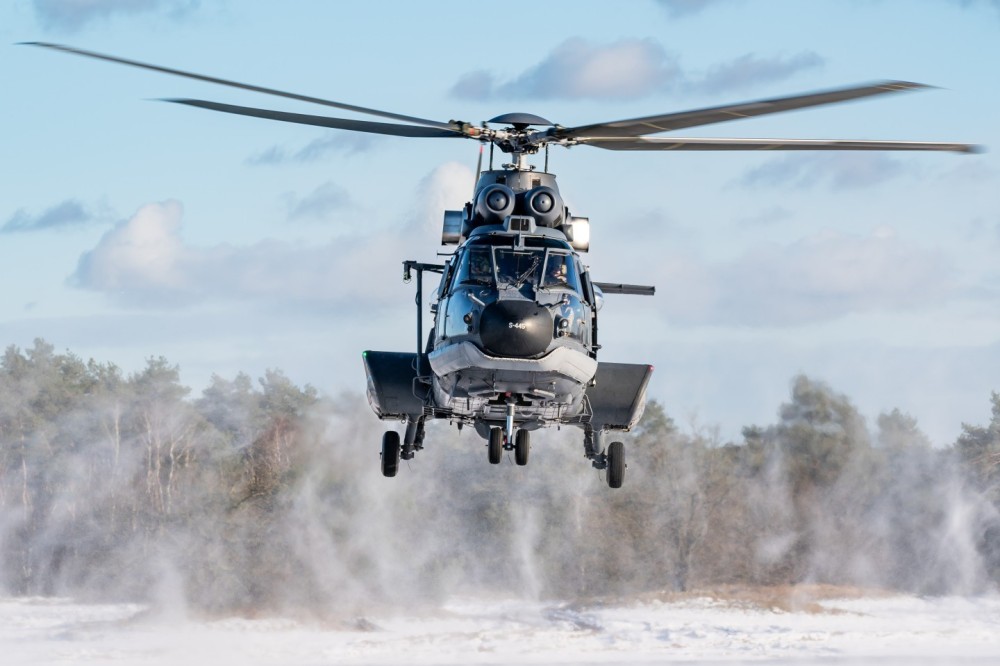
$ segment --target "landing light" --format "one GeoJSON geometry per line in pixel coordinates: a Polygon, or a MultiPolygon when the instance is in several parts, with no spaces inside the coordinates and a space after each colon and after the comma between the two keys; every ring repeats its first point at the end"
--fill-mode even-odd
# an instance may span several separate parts
{"type": "Polygon", "coordinates": [[[590,239],[590,227],[589,218],[583,217],[571,217],[568,223],[562,227],[573,249],[584,252],[589,251],[590,239]]]}

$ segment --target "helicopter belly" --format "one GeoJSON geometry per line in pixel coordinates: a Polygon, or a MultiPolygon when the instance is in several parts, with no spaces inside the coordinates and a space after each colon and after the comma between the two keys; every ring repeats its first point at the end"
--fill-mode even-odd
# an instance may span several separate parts
{"type": "Polygon", "coordinates": [[[597,369],[597,361],[584,352],[565,346],[557,347],[543,357],[536,359],[497,357],[485,353],[469,340],[445,346],[430,353],[429,360],[435,375],[442,377],[472,370],[484,370],[491,374],[496,372],[515,373],[523,373],[527,376],[548,375],[563,377],[577,384],[587,384],[594,376],[597,369]]]}
{"type": "Polygon", "coordinates": [[[466,341],[442,347],[430,353],[429,358],[434,377],[435,400],[438,404],[467,415],[479,412],[499,395],[508,394],[520,396],[529,403],[519,408],[521,413],[550,418],[552,414],[573,415],[580,411],[585,390],[597,371],[597,361],[585,353],[567,346],[559,346],[539,359],[528,359],[495,357],[485,353],[472,342],[466,341]]]}

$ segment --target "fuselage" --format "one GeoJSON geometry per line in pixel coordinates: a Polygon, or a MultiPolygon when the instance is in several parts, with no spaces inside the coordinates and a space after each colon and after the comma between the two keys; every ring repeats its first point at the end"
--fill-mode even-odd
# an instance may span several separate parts
{"type": "Polygon", "coordinates": [[[630,430],[641,416],[652,367],[644,364],[597,363],[597,313],[603,301],[602,286],[614,293],[652,293],[652,287],[592,282],[579,253],[589,250],[589,219],[570,216],[555,185],[555,176],[525,167],[482,173],[473,199],[461,211],[445,211],[441,244],[457,246],[444,265],[405,261],[406,276],[417,270],[418,349],[416,353],[369,351],[364,352],[369,402],[380,419],[401,419],[407,424],[403,435],[387,430],[382,443],[383,474],[394,477],[400,459],[410,460],[423,446],[425,421],[444,418],[459,426],[470,425],[486,440],[489,463],[500,464],[504,451],[513,452],[516,465],[527,465],[531,431],[549,425],[574,425],[583,431],[585,457],[598,469],[608,470],[608,484],[620,488],[625,462],[622,442],[604,443],[605,433],[630,430]],[[425,347],[422,320],[422,272],[428,270],[443,275],[431,308],[435,322],[425,347]]]}
{"type": "Polygon", "coordinates": [[[549,423],[568,422],[581,414],[586,387],[593,379],[597,369],[593,338],[594,310],[589,279],[579,257],[560,230],[537,226],[529,232],[512,232],[508,225],[485,225],[475,228],[445,267],[439,289],[429,361],[433,372],[432,387],[435,404],[460,418],[488,421],[503,420],[507,401],[516,400],[519,427],[530,429],[549,423]]]}
{"type": "Polygon", "coordinates": [[[595,291],[577,250],[589,247],[589,224],[584,218],[572,218],[563,203],[553,174],[524,170],[490,170],[480,175],[473,201],[462,210],[446,214],[443,241],[459,245],[443,271],[428,356],[432,372],[433,404],[459,420],[475,422],[480,430],[503,418],[511,401],[517,404],[518,428],[533,429],[546,424],[571,422],[585,412],[585,391],[596,375],[595,291]]]}

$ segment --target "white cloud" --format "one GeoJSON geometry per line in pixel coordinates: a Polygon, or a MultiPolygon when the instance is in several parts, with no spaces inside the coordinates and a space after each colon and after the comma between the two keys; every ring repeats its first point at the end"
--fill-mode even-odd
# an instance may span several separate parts
{"type": "Polygon", "coordinates": [[[951,3],[957,5],[963,9],[977,9],[980,7],[987,7],[995,10],[1000,11],[1000,0],[950,0],[951,3]]]}
{"type": "Polygon", "coordinates": [[[323,160],[333,155],[353,155],[369,151],[380,141],[380,137],[374,135],[355,132],[342,131],[344,132],[331,132],[310,142],[297,150],[290,151],[280,146],[274,145],[248,158],[247,163],[254,165],[275,165],[291,163],[302,164],[323,160]]]}
{"type": "Polygon", "coordinates": [[[200,0],[33,0],[35,12],[44,27],[71,31],[75,31],[92,22],[100,20],[106,20],[116,16],[133,15],[151,13],[163,13],[173,16],[180,16],[198,6],[200,0]]]}
{"type": "Polygon", "coordinates": [[[732,0],[657,0],[657,3],[666,10],[669,16],[673,18],[679,18],[687,16],[692,16],[700,13],[711,6],[716,6],[732,2],[732,0]]]}
{"type": "Polygon", "coordinates": [[[787,79],[801,71],[821,67],[825,61],[820,55],[810,50],[789,56],[783,55],[766,57],[753,53],[746,54],[731,61],[712,65],[701,78],[692,78],[688,84],[688,89],[693,92],[712,94],[746,90],[751,90],[760,84],[787,79]]]}
{"type": "Polygon", "coordinates": [[[67,199],[49,208],[37,215],[33,215],[22,209],[18,209],[0,228],[0,233],[12,233],[38,231],[52,229],[65,229],[89,224],[95,220],[95,216],[80,201],[73,199],[67,199]]]}
{"type": "Polygon", "coordinates": [[[817,185],[826,185],[836,190],[865,188],[881,184],[905,173],[906,165],[899,159],[879,152],[818,152],[809,154],[803,153],[787,154],[770,160],[765,163],[746,172],[739,181],[742,186],[753,187],[761,185],[786,187],[805,188],[817,185]]]}
{"type": "Polygon", "coordinates": [[[497,84],[491,72],[479,71],[464,75],[452,89],[452,93],[459,97],[484,99],[498,97],[548,99],[627,99],[640,97],[655,91],[667,89],[680,81],[681,73],[676,56],[667,52],[653,39],[626,39],[607,45],[597,45],[581,38],[571,38],[558,45],[543,61],[513,79],[497,84]]]}
{"type": "Polygon", "coordinates": [[[866,237],[827,231],[787,245],[772,244],[755,248],[728,262],[710,265],[687,258],[666,260],[656,283],[663,285],[658,294],[666,305],[664,314],[670,321],[687,325],[793,326],[838,319],[852,313],[918,310],[942,303],[954,290],[952,265],[939,251],[920,248],[897,237],[891,229],[885,227],[866,237]]]}
{"type": "Polygon", "coordinates": [[[289,217],[293,219],[310,218],[321,220],[327,220],[338,211],[351,206],[350,197],[346,190],[329,180],[310,193],[302,197],[288,194],[287,199],[289,211],[289,217]]]}
{"type": "Polygon", "coordinates": [[[469,99],[520,98],[543,99],[634,99],[661,92],[706,93],[712,94],[751,89],[755,86],[786,79],[803,70],[823,65],[823,58],[814,52],[804,52],[792,55],[765,56],[750,53],[730,61],[714,64],[702,75],[688,73],[681,67],[679,55],[666,50],[654,39],[625,39],[606,45],[596,44],[580,38],[571,38],[560,44],[539,63],[512,79],[501,81],[489,70],[476,70],[462,75],[451,90],[453,96],[469,99]]]}
{"type": "Polygon", "coordinates": [[[182,210],[181,204],[177,200],[143,206],[132,218],[119,224],[104,235],[96,248],[82,256],[75,277],[79,284],[114,293],[156,290],[172,291],[181,288],[187,279],[183,269],[188,260],[187,252],[179,238],[182,210]]]}
{"type": "Polygon", "coordinates": [[[460,209],[472,196],[475,183],[475,175],[471,169],[463,164],[455,162],[450,162],[439,166],[422,179],[418,185],[417,202],[413,221],[414,231],[420,238],[429,237],[434,245],[440,242],[440,236],[442,228],[443,212],[449,209],[453,210],[460,209]]]}
{"type": "Polygon", "coordinates": [[[182,236],[182,206],[176,201],[149,204],[105,234],[94,248],[82,256],[72,280],[77,286],[105,293],[124,305],[151,308],[217,301],[252,300],[275,308],[299,307],[377,308],[397,301],[402,261],[413,257],[416,242],[419,254],[429,254],[439,245],[442,208],[459,208],[470,195],[473,176],[467,167],[452,163],[442,165],[421,181],[416,203],[409,208],[417,212],[397,229],[370,235],[342,236],[318,246],[268,239],[244,246],[225,244],[202,248],[186,243],[182,236]]]}

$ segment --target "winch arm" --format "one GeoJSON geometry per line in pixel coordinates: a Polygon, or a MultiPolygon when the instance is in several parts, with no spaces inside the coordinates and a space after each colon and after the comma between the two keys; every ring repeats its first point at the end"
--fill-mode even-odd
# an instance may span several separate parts
{"type": "Polygon", "coordinates": [[[616,294],[639,295],[651,296],[655,295],[655,286],[638,285],[619,283],[593,282],[594,286],[599,287],[603,294],[616,294]]]}

